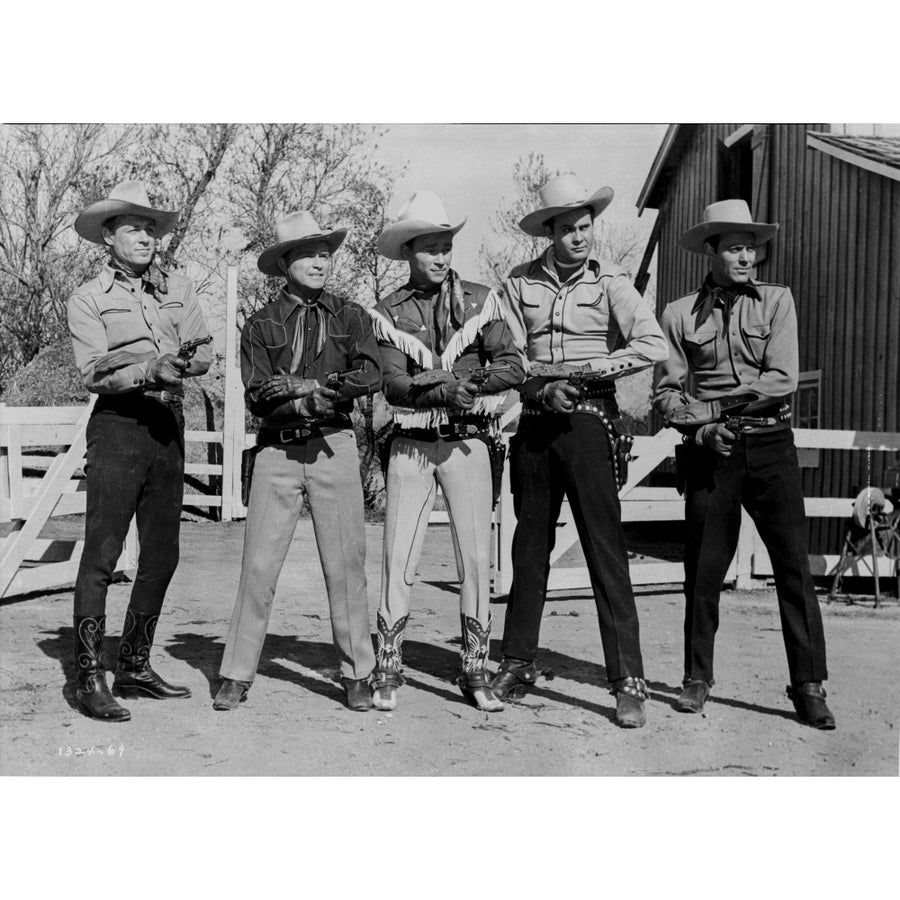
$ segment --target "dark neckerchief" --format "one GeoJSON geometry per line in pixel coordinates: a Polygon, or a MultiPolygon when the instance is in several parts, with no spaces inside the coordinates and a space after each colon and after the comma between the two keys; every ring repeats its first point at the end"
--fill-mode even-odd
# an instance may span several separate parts
{"type": "Polygon", "coordinates": [[[114,255],[110,253],[109,266],[114,272],[127,279],[140,279],[150,292],[160,296],[168,293],[167,280],[167,274],[154,260],[143,272],[138,273],[131,269],[114,255]]]}
{"type": "Polygon", "coordinates": [[[696,313],[695,327],[699,329],[710,317],[717,303],[722,307],[724,327],[727,332],[733,306],[739,296],[744,295],[759,299],[760,295],[755,286],[749,282],[745,284],[726,287],[715,284],[710,272],[706,277],[691,312],[696,313]]]}

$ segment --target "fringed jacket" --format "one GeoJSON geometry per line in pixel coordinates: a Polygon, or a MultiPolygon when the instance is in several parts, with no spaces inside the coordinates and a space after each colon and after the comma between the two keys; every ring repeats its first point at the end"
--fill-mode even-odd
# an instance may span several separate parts
{"type": "Polygon", "coordinates": [[[442,385],[416,385],[413,378],[425,370],[444,369],[465,380],[474,369],[489,363],[508,363],[509,370],[488,376],[470,414],[499,415],[509,389],[522,382],[524,375],[523,361],[515,346],[498,297],[495,292],[480,284],[463,281],[451,271],[448,288],[430,295],[409,283],[389,296],[370,311],[381,357],[384,395],[393,408],[393,420],[403,427],[434,427],[449,421],[448,408],[444,405],[442,385]],[[443,303],[443,312],[437,308],[443,303]]]}

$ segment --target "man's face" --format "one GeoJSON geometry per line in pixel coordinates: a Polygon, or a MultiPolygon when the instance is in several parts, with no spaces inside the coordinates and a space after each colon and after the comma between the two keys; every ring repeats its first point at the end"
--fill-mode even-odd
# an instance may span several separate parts
{"type": "Polygon", "coordinates": [[[594,236],[593,229],[593,218],[589,209],[583,208],[561,213],[554,217],[547,231],[552,240],[557,261],[564,265],[573,265],[583,262],[588,256],[593,245],[594,236]]]}
{"type": "Polygon", "coordinates": [[[279,267],[293,284],[312,292],[322,289],[330,273],[332,262],[331,253],[328,246],[325,242],[316,242],[296,247],[279,260],[279,267]]]}
{"type": "Polygon", "coordinates": [[[756,260],[757,252],[755,236],[749,232],[730,232],[719,235],[715,251],[707,244],[706,251],[708,256],[714,281],[723,286],[742,285],[747,283],[756,260]]]}
{"type": "Polygon", "coordinates": [[[116,218],[110,223],[111,227],[103,227],[102,232],[104,240],[117,258],[131,267],[139,270],[148,266],[152,261],[156,246],[156,223],[151,219],[134,215],[124,215],[116,218]]]}
{"type": "Polygon", "coordinates": [[[446,278],[449,273],[452,256],[452,235],[445,233],[437,233],[418,236],[402,248],[403,255],[409,264],[411,279],[416,283],[426,287],[440,285],[446,278]]]}

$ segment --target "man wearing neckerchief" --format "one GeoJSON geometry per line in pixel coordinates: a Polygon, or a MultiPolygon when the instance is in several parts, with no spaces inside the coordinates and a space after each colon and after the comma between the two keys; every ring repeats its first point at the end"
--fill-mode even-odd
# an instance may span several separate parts
{"type": "Polygon", "coordinates": [[[798,385],[797,313],[789,287],[755,282],[751,277],[759,245],[774,238],[779,225],[754,222],[745,200],[725,200],[706,207],[702,220],[680,238],[683,249],[706,256],[711,268],[700,289],[668,304],[661,321],[672,352],[657,387],[654,404],[669,424],[686,434],[683,450],[686,527],[685,568],[684,683],[675,708],[688,713],[701,713],[713,683],[713,658],[721,587],[739,541],[742,505],[752,518],[771,557],[791,681],[787,691],[801,721],[820,729],[834,729],[835,720],[826,704],[822,682],[827,678],[825,637],[806,550],[804,502],[787,401],[798,385]]]}
{"type": "Polygon", "coordinates": [[[76,699],[88,716],[115,721],[128,721],[131,713],[116,702],[106,684],[101,652],[106,625],[106,592],[132,519],[135,515],[140,543],[139,561],[119,647],[114,686],[121,696],[148,696],[159,699],[190,697],[190,689],[166,683],[149,665],[149,655],[165,594],[178,563],[184,468],[183,379],[205,373],[212,359],[209,344],[200,345],[190,360],[179,358],[180,344],[209,337],[193,284],[181,274],[164,272],[154,261],[157,241],[175,227],[179,214],[152,208],[143,184],[131,180],[115,186],[108,198],[92,204],[79,215],[74,228],[82,238],[108,247],[110,256],[97,277],[79,287],[68,300],[67,313],[76,364],[89,391],[99,395],[87,426],[85,542],[75,585],[76,699]]]}
{"type": "Polygon", "coordinates": [[[382,360],[385,397],[391,405],[395,428],[388,455],[381,600],[377,616],[377,663],[373,684],[375,706],[393,710],[402,680],[402,643],[409,615],[409,598],[438,484],[447,503],[459,575],[462,640],[460,687],[467,699],[485,712],[504,708],[491,691],[486,668],[491,627],[490,600],[491,513],[493,490],[492,464],[502,470],[502,449],[498,439],[498,420],[508,389],[521,381],[524,371],[496,295],[484,285],[463,281],[450,266],[453,238],[466,221],[451,225],[441,200],[430,191],[418,191],[403,208],[397,221],[387,226],[377,240],[380,254],[409,263],[410,281],[375,307],[372,316],[382,360]]]}

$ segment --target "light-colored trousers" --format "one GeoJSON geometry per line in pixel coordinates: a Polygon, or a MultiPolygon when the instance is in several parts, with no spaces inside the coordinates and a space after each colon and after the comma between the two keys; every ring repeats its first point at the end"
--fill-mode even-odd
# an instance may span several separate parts
{"type": "Polygon", "coordinates": [[[489,456],[485,443],[477,439],[420,441],[398,436],[392,440],[387,478],[383,560],[380,611],[388,627],[409,612],[409,599],[424,541],[427,523],[435,502],[437,485],[441,487],[447,505],[460,585],[460,611],[486,627],[489,615],[492,500],[492,483],[489,456]]]}
{"type": "Polygon", "coordinates": [[[329,603],[333,638],[343,678],[361,679],[368,677],[375,665],[370,633],[365,566],[365,530],[357,448],[354,432],[348,428],[301,444],[266,446],[256,455],[246,524],[240,582],[220,671],[221,677],[248,682],[254,679],[265,639],[275,590],[303,504],[303,490],[307,492],[329,603]]]}

